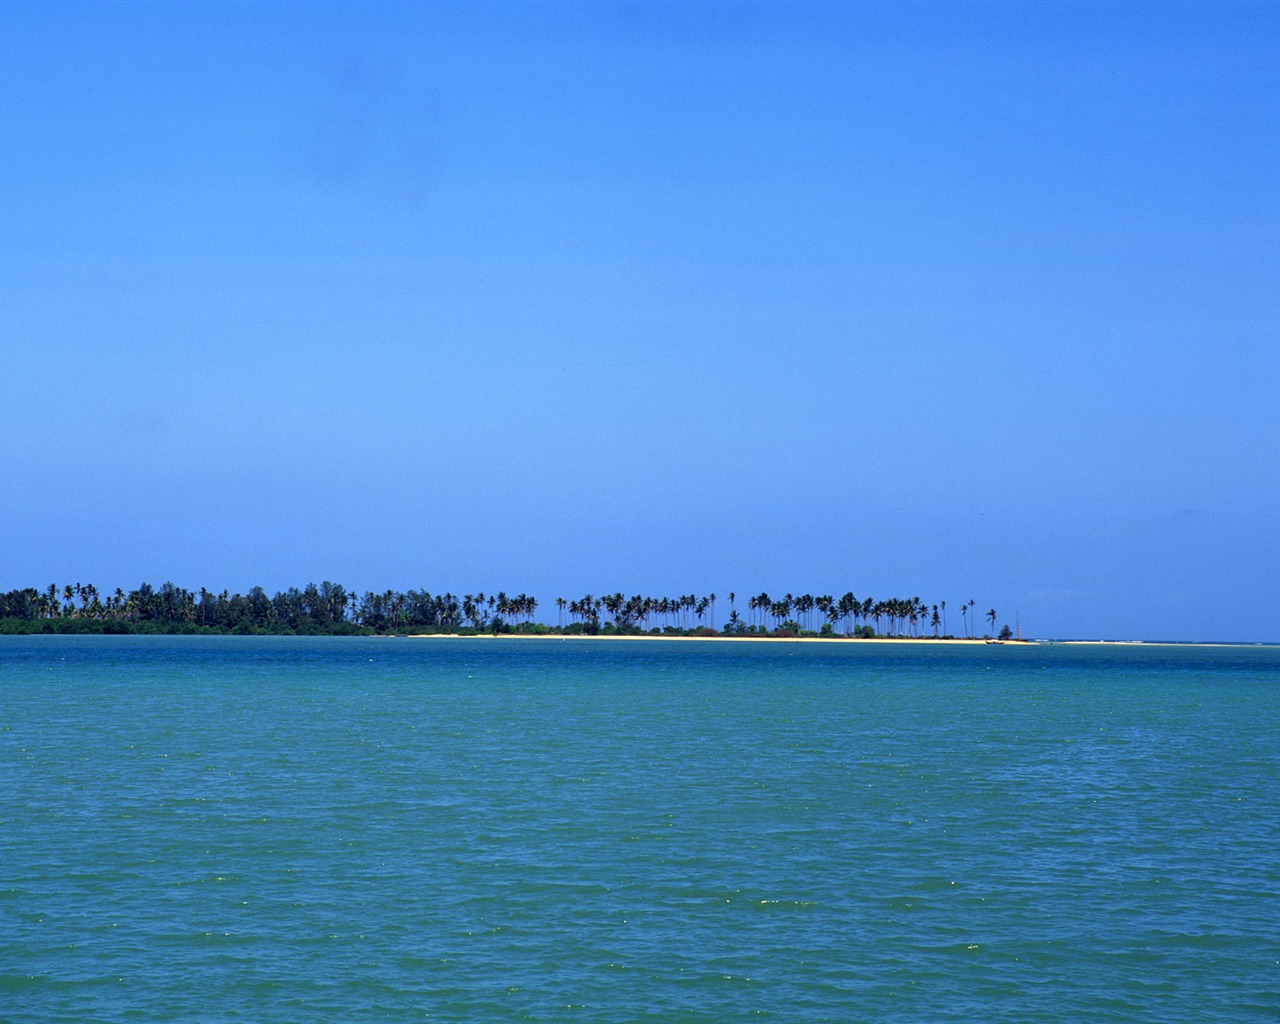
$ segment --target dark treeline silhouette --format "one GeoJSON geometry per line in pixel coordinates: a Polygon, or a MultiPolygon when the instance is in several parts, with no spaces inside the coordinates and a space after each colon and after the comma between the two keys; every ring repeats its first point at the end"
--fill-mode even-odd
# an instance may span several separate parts
{"type": "Polygon", "coordinates": [[[158,588],[146,583],[128,592],[118,589],[104,596],[93,585],[51,585],[43,591],[32,588],[0,593],[0,632],[211,632],[331,635],[417,631],[502,631],[529,626],[538,602],[529,596],[432,594],[414,590],[359,593],[327,581],[269,595],[259,586],[245,594],[186,589],[167,581],[158,588]]]}
{"type": "MultiPolygon", "coordinates": [[[[717,594],[655,597],[617,593],[573,599],[556,598],[557,620],[554,626],[536,621],[537,599],[523,594],[435,594],[415,590],[359,593],[328,581],[269,595],[259,586],[245,594],[186,589],[169,582],[157,587],[144,583],[134,590],[101,593],[92,585],[73,584],[0,592],[0,633],[99,632],[111,633],[192,632],[324,635],[444,632],[770,636],[948,637],[945,600],[931,605],[918,598],[859,599],[850,591],[841,596],[801,594],[772,597],[766,592],[747,598],[745,618],[739,611],[736,593],[727,595],[728,615],[719,630],[716,626],[717,594]]],[[[977,636],[976,601],[960,603],[964,637],[977,636]]],[[[994,634],[998,614],[991,608],[985,615],[994,634]]]]}

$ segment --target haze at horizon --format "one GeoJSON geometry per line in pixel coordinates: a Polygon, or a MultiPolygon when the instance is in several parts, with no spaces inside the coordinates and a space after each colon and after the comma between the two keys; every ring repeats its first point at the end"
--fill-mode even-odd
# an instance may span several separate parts
{"type": "Polygon", "coordinates": [[[979,602],[1038,636],[1280,640],[1276,270],[1280,11],[1269,5],[102,5],[0,7],[12,57],[0,71],[0,298],[5,314],[0,588],[92,581],[102,589],[165,581],[243,591],[332,579],[353,589],[526,591],[544,602],[591,593],[828,592],[979,602]]]}

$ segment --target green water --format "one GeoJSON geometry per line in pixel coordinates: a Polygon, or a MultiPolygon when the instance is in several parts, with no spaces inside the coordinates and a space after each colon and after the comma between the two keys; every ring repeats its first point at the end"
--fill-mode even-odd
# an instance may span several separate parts
{"type": "Polygon", "coordinates": [[[0,639],[0,1021],[567,1021],[600,1022],[1264,1021],[1280,1016],[1280,650],[1273,648],[920,647],[566,641],[32,637],[0,639]]]}

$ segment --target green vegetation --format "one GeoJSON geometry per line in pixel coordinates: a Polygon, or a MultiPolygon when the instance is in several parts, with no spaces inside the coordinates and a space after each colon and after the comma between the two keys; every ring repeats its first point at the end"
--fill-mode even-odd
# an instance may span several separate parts
{"type": "MultiPolygon", "coordinates": [[[[841,597],[787,594],[777,599],[764,592],[747,599],[745,619],[738,610],[736,593],[728,593],[729,614],[721,629],[716,629],[716,594],[653,598],[619,593],[575,599],[556,598],[557,621],[554,626],[535,620],[538,600],[525,594],[433,594],[415,590],[359,593],[328,581],[269,595],[259,586],[245,594],[187,590],[168,581],[157,588],[145,583],[129,593],[119,589],[103,596],[94,585],[50,585],[43,590],[28,588],[0,593],[0,633],[215,633],[307,635],[374,635],[391,633],[621,635],[946,638],[945,601],[929,606],[918,598],[858,599],[850,591],[841,597]]],[[[975,623],[972,599],[961,605],[966,637],[975,623]]],[[[994,634],[997,618],[993,608],[986,615],[994,634]]],[[[1007,624],[999,636],[1009,638],[1007,624]]]]}
{"type": "Polygon", "coordinates": [[[212,592],[202,587],[197,593],[167,582],[158,588],[145,583],[129,593],[119,589],[103,597],[93,585],[50,586],[43,591],[30,588],[0,594],[0,632],[213,633],[320,635],[373,634],[401,632],[534,632],[546,630],[531,621],[538,602],[525,595],[434,595],[418,591],[357,594],[329,581],[268,595],[261,587],[254,587],[246,595],[212,592]]]}

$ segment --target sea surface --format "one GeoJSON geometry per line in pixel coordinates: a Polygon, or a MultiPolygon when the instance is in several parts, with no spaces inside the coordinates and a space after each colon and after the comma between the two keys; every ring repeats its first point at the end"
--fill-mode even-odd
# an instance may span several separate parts
{"type": "Polygon", "coordinates": [[[0,1022],[561,1022],[1128,1022],[1276,1022],[1280,1015],[1280,655],[1278,647],[834,645],[344,638],[0,637],[0,1022]]]}

